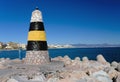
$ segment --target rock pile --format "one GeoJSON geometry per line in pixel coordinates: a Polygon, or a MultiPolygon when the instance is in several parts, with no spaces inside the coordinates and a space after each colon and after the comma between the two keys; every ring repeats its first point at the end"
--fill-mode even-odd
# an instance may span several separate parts
{"type": "Polygon", "coordinates": [[[120,63],[113,61],[111,64],[105,60],[105,59],[102,55],[98,55],[96,59],[97,59],[97,61],[93,60],[90,60],[86,57],[81,58],[77,57],[75,59],[71,59],[70,57],[66,55],[67,56],[61,57],[61,56],[53,58],[52,58],[50,63],[49,64],[37,65],[32,65],[24,64],[24,60],[17,60],[19,59],[14,60],[4,59],[0,59],[0,66],[1,64],[0,71],[0,82],[120,82],[120,63]]]}

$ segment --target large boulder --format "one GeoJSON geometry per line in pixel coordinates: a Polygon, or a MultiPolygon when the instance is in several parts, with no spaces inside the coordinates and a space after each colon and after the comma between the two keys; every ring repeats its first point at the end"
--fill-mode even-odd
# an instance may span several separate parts
{"type": "Polygon", "coordinates": [[[101,70],[101,71],[96,72],[91,75],[93,77],[97,79],[98,81],[103,82],[112,82],[112,81],[107,73],[101,70]]]}
{"type": "Polygon", "coordinates": [[[63,78],[65,79],[61,79],[58,81],[56,82],[76,82],[76,79],[70,78],[63,78]]]}
{"type": "Polygon", "coordinates": [[[46,80],[45,76],[42,74],[43,75],[36,76],[35,75],[31,81],[36,81],[45,82],[46,80]]]}
{"type": "Polygon", "coordinates": [[[79,57],[76,57],[73,61],[72,59],[71,66],[75,66],[76,68],[80,67],[81,62],[79,57]]]}
{"type": "Polygon", "coordinates": [[[80,61],[81,61],[80,57],[75,57],[75,59],[73,60],[80,61]]]}
{"type": "Polygon", "coordinates": [[[96,79],[92,77],[87,77],[80,79],[75,82],[101,82],[96,79]]]}
{"type": "Polygon", "coordinates": [[[118,63],[115,61],[114,60],[111,64],[111,65],[113,68],[117,68],[118,67],[118,63]]]}
{"type": "Polygon", "coordinates": [[[61,56],[57,56],[59,57],[51,58],[51,60],[59,61],[63,61],[63,57],[61,56]]]}
{"type": "Polygon", "coordinates": [[[103,56],[104,55],[99,54],[97,57],[97,61],[103,64],[105,64],[107,62],[103,56]]]}
{"type": "Polygon", "coordinates": [[[71,62],[72,62],[70,57],[66,55],[65,55],[63,59],[63,61],[66,67],[67,66],[71,64],[71,62]]]}
{"type": "Polygon", "coordinates": [[[110,77],[112,79],[117,77],[118,73],[116,70],[112,69],[111,70],[110,69],[108,73],[110,77]]]}
{"type": "Polygon", "coordinates": [[[0,61],[0,69],[5,69],[5,67],[0,61]]]}
{"type": "Polygon", "coordinates": [[[120,74],[119,74],[116,79],[116,82],[120,82],[120,74]]]}
{"type": "Polygon", "coordinates": [[[49,82],[58,82],[59,79],[57,78],[50,78],[46,81],[49,82]]]}
{"type": "Polygon", "coordinates": [[[120,62],[117,67],[117,69],[120,73],[120,62]]]}
{"type": "Polygon", "coordinates": [[[87,76],[87,74],[83,71],[74,71],[72,72],[68,75],[72,78],[74,78],[79,79],[87,76]]]}
{"type": "Polygon", "coordinates": [[[89,62],[89,61],[88,57],[84,57],[82,58],[83,62],[89,62]]]}
{"type": "Polygon", "coordinates": [[[14,79],[10,79],[6,82],[20,82],[14,79]]]}
{"type": "Polygon", "coordinates": [[[66,60],[71,60],[69,56],[67,55],[65,55],[64,58],[66,60]]]}

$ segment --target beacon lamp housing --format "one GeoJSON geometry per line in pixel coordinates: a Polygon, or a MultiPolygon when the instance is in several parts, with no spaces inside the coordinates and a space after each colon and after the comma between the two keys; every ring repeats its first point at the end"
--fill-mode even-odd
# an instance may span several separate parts
{"type": "Polygon", "coordinates": [[[39,11],[38,9],[32,12],[31,21],[29,22],[43,22],[42,18],[42,14],[41,11],[39,11]]]}

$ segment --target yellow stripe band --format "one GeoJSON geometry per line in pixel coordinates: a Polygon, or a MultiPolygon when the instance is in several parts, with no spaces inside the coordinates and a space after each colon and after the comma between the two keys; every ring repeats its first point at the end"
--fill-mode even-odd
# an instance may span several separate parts
{"type": "Polygon", "coordinates": [[[28,40],[31,41],[46,41],[46,36],[45,31],[29,31],[28,36],[28,40]]]}

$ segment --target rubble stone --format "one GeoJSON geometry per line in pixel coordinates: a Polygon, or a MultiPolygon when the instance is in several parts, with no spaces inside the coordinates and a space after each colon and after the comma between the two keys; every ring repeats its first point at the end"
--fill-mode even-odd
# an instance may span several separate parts
{"type": "Polygon", "coordinates": [[[27,51],[26,54],[25,63],[28,64],[40,65],[43,64],[51,62],[50,61],[49,57],[48,56],[48,51],[27,51]]]}

